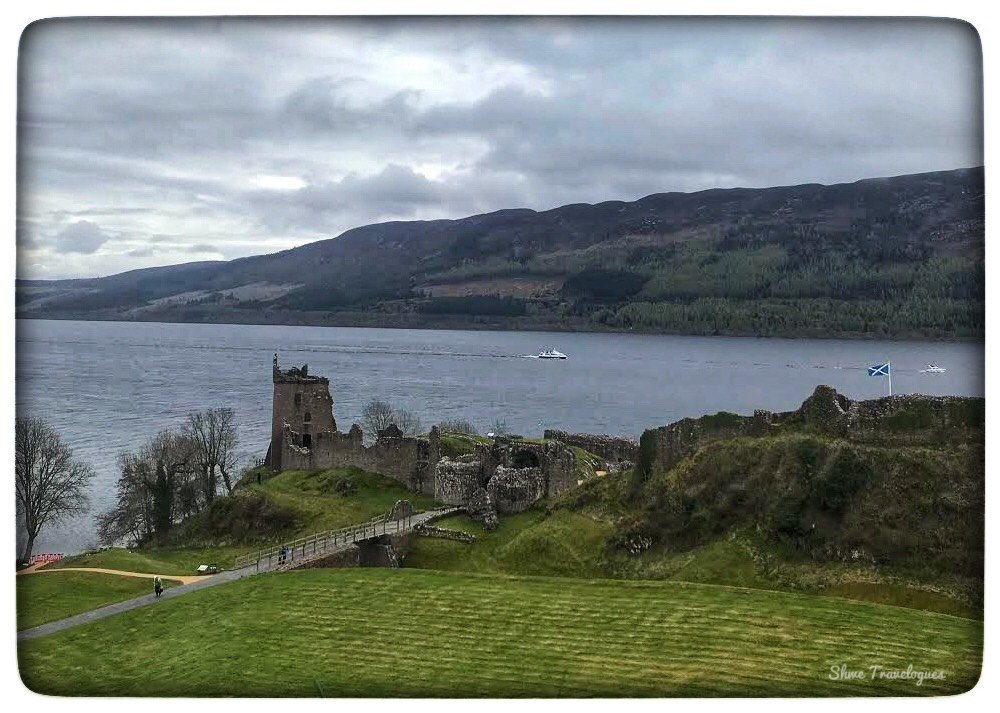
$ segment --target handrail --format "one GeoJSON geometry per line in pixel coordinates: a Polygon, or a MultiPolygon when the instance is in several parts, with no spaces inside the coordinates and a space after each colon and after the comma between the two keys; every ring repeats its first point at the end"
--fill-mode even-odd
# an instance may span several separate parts
{"type": "MultiPolygon", "coordinates": [[[[268,549],[239,555],[234,558],[234,569],[240,569],[255,564],[259,567],[262,560],[268,560],[268,569],[273,558],[279,558],[283,549],[287,548],[290,559],[294,559],[296,550],[301,549],[303,557],[311,544],[312,548],[310,555],[326,551],[331,542],[335,545],[343,538],[344,544],[356,542],[360,539],[367,539],[378,534],[387,534],[390,512],[376,516],[364,522],[318,533],[304,536],[268,549]],[[382,533],[378,533],[378,528],[381,524],[382,533]],[[322,542],[322,549],[318,546],[322,542]],[[372,534],[368,534],[371,529],[372,534]]],[[[401,520],[411,520],[412,514],[408,517],[391,521],[396,523],[394,533],[399,533],[401,520]]]]}

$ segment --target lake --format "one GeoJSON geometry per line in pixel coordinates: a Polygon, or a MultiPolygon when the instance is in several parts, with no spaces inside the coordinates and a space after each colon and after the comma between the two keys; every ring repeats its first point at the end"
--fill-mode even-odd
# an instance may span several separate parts
{"type": "Polygon", "coordinates": [[[16,413],[46,418],[81,458],[96,468],[90,514],[42,532],[34,552],[75,552],[95,543],[92,515],[112,502],[118,452],[137,448],[160,429],[179,425],[188,412],[227,405],[237,412],[242,454],[247,461],[265,455],[270,429],[272,354],[277,350],[282,368],[308,363],[311,373],[329,377],[338,427],[346,431],[373,397],[416,412],[426,427],[445,419],[468,418],[484,433],[500,418],[516,433],[539,436],[545,428],[637,436],[646,428],[722,410],[748,414],[759,408],[777,411],[794,409],[820,384],[829,384],[854,400],[885,395],[886,379],[868,377],[865,367],[891,359],[893,393],[984,395],[984,347],[979,343],[861,341],[574,333],[415,330],[350,328],[17,320],[16,413]],[[561,361],[523,358],[552,346],[570,357],[561,361]],[[929,362],[948,368],[944,375],[919,373],[929,362]]]}

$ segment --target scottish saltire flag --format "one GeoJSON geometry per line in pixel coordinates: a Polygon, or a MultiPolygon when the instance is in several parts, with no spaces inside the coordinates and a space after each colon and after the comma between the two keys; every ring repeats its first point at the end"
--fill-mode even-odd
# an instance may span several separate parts
{"type": "Polygon", "coordinates": [[[890,364],[887,362],[882,364],[868,367],[868,375],[873,377],[884,376],[890,376],[890,364]]]}

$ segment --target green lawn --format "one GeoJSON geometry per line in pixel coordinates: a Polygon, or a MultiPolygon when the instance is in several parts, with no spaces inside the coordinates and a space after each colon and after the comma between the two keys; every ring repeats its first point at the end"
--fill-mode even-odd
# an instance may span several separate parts
{"type": "MultiPolygon", "coordinates": [[[[53,572],[55,573],[21,575],[16,577],[17,607],[17,629],[21,630],[97,608],[112,603],[152,593],[152,580],[148,579],[86,572],[53,572]]],[[[174,586],[174,583],[164,580],[164,588],[174,586]]]]}
{"type": "Polygon", "coordinates": [[[460,574],[414,570],[346,569],[267,574],[206,590],[19,645],[20,674],[31,690],[56,695],[222,696],[506,696],[928,695],[957,693],[969,689],[979,678],[982,644],[982,623],[956,617],[843,599],[674,582],[637,582],[460,574]],[[887,670],[941,670],[944,680],[831,680],[831,666],[859,670],[878,665],[887,670]]]}

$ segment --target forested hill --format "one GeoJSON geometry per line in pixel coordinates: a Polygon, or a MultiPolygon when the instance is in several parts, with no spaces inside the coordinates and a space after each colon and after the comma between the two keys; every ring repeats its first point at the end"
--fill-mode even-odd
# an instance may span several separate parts
{"type": "Polygon", "coordinates": [[[633,330],[705,334],[746,334],[796,336],[982,338],[984,326],[984,173],[977,168],[858,181],[854,183],[655,194],[636,201],[569,205],[547,211],[507,210],[455,220],[396,222],[357,227],[335,238],[270,255],[135,271],[99,279],[18,282],[19,317],[225,322],[633,330]]]}

